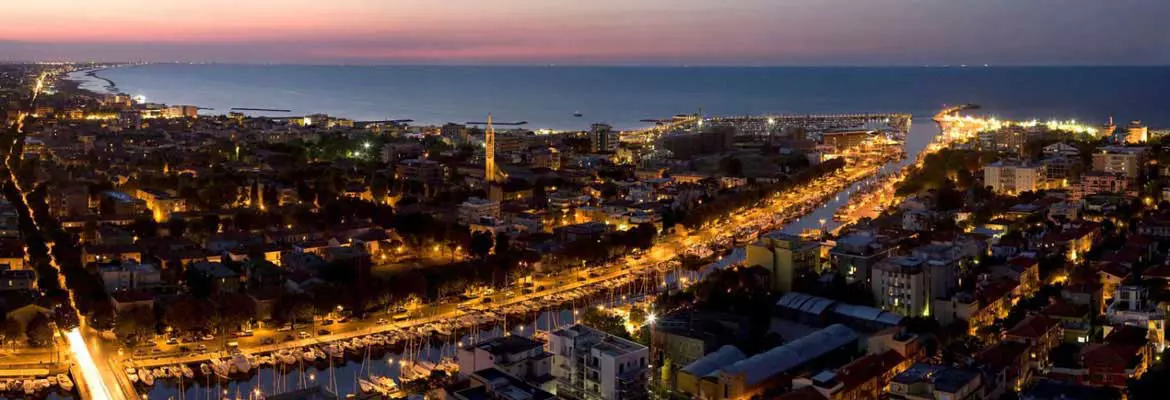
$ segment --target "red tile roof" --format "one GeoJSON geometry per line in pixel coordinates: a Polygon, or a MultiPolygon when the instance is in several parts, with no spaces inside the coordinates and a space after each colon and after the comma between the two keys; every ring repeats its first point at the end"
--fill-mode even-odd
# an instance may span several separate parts
{"type": "Polygon", "coordinates": [[[1085,307],[1079,306],[1070,302],[1063,301],[1059,301],[1046,307],[1041,313],[1044,315],[1052,317],[1071,318],[1082,318],[1088,316],[1088,311],[1085,307]]]}
{"type": "Polygon", "coordinates": [[[847,390],[861,384],[890,371],[906,359],[894,350],[889,350],[880,354],[871,354],[858,359],[840,368],[836,373],[836,379],[840,381],[843,385],[843,389],[847,390]]]}
{"type": "Polygon", "coordinates": [[[975,362],[989,366],[996,370],[1002,370],[1017,364],[1020,360],[1028,351],[1029,345],[1024,343],[1008,341],[1001,341],[987,348],[976,355],[975,362]]]}
{"type": "Polygon", "coordinates": [[[1095,343],[1087,346],[1081,351],[1081,355],[1086,365],[1129,365],[1131,360],[1140,353],[1142,346],[1107,343],[1103,344],[1099,343],[1095,343]]]}
{"type": "Polygon", "coordinates": [[[1039,338],[1057,326],[1060,321],[1041,315],[1031,315],[1006,332],[1006,336],[1011,337],[1017,337],[1033,339],[1039,338]]]}

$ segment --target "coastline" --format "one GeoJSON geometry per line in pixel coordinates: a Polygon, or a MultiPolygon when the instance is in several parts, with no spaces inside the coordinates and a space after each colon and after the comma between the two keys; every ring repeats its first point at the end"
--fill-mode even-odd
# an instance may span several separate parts
{"type": "Polygon", "coordinates": [[[88,92],[94,95],[112,95],[122,93],[117,87],[116,82],[106,77],[97,74],[99,72],[116,67],[118,66],[112,66],[108,67],[101,67],[74,71],[66,75],[64,80],[74,82],[77,90],[88,92]],[[105,82],[105,85],[100,86],[100,90],[90,87],[84,87],[91,83],[97,83],[97,81],[105,82]]]}

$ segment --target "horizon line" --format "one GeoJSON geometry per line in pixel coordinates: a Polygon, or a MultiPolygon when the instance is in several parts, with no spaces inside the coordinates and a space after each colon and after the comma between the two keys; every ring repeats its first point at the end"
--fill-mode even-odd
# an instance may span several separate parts
{"type": "Polygon", "coordinates": [[[230,61],[73,61],[51,60],[28,61],[0,60],[0,64],[38,64],[63,63],[80,65],[91,64],[111,64],[119,66],[150,65],[226,65],[249,66],[308,66],[331,67],[443,67],[458,68],[462,67],[491,68],[681,68],[701,69],[706,68],[872,68],[921,68],[956,69],[1005,68],[1161,68],[1170,67],[1170,63],[1162,64],[656,64],[652,63],[608,64],[542,63],[519,63],[515,64],[499,63],[478,64],[440,63],[333,63],[311,62],[252,62],[230,61]]]}

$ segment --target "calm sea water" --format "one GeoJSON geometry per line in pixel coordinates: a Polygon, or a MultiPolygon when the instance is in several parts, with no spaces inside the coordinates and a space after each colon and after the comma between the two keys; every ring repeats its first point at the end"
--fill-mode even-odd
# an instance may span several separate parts
{"type": "MultiPolygon", "coordinates": [[[[1163,100],[1170,90],[1170,67],[886,68],[653,68],[631,67],[486,67],[230,65],[151,64],[99,71],[98,75],[115,81],[122,92],[145,95],[150,101],[215,108],[207,113],[226,113],[230,107],[289,109],[291,114],[271,113],[267,115],[300,115],[318,112],[361,120],[412,119],[420,123],[481,121],[489,111],[499,121],[530,121],[529,128],[586,129],[591,122],[607,122],[623,129],[647,125],[640,120],[701,111],[706,115],[732,115],[774,113],[901,112],[927,117],[946,104],[976,103],[984,107],[983,113],[1009,118],[1068,119],[1103,121],[1112,114],[1121,122],[1139,118],[1156,127],[1170,126],[1170,109],[1163,100]]],[[[90,81],[86,87],[101,88],[106,82],[90,81]]]]}

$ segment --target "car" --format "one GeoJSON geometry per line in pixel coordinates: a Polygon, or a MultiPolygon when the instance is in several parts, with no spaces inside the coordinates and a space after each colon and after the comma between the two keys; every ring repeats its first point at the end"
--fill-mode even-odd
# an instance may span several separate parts
{"type": "Polygon", "coordinates": [[[331,325],[335,322],[332,320],[325,319],[321,324],[322,326],[326,326],[331,325]]]}
{"type": "Polygon", "coordinates": [[[325,329],[321,329],[316,333],[320,336],[328,335],[332,333],[329,330],[325,329]]]}
{"type": "Polygon", "coordinates": [[[545,286],[541,285],[536,288],[537,291],[542,291],[546,290],[545,286]]]}
{"type": "Polygon", "coordinates": [[[137,349],[133,351],[133,354],[136,356],[142,356],[146,354],[146,351],[143,349],[137,349]]]}
{"type": "Polygon", "coordinates": [[[388,321],[384,318],[378,318],[376,322],[377,324],[382,325],[387,323],[388,321]]]}
{"type": "Polygon", "coordinates": [[[300,331],[298,334],[298,335],[301,339],[305,339],[310,337],[311,336],[308,332],[304,331],[300,331]]]}
{"type": "Polygon", "coordinates": [[[290,324],[284,324],[276,329],[276,331],[281,332],[287,331],[291,331],[294,327],[290,324]]]}
{"type": "Polygon", "coordinates": [[[579,282],[584,282],[588,280],[584,277],[578,277],[577,280],[579,282]]]}
{"type": "Polygon", "coordinates": [[[162,350],[157,348],[155,348],[151,350],[152,355],[153,354],[158,354],[162,353],[162,350]]]}
{"type": "Polygon", "coordinates": [[[262,340],[262,344],[265,345],[271,345],[275,343],[275,339],[271,337],[270,337],[262,340]]]}
{"type": "Polygon", "coordinates": [[[283,339],[284,342],[292,341],[296,339],[292,334],[287,334],[283,339]]]}
{"type": "Polygon", "coordinates": [[[492,298],[488,297],[484,297],[482,301],[484,303],[490,303],[492,302],[492,298]]]}
{"type": "Polygon", "coordinates": [[[339,323],[345,323],[349,322],[350,318],[350,317],[347,316],[342,318],[337,321],[339,323]]]}
{"type": "Polygon", "coordinates": [[[196,349],[201,352],[204,351],[205,351],[209,348],[205,345],[201,344],[196,347],[196,349]]]}
{"type": "Polygon", "coordinates": [[[179,343],[179,342],[178,338],[172,337],[168,338],[167,338],[165,343],[169,345],[174,345],[179,343]]]}
{"type": "Polygon", "coordinates": [[[211,334],[206,334],[201,337],[201,338],[203,341],[207,341],[214,340],[215,338],[215,336],[211,334]]]}
{"type": "Polygon", "coordinates": [[[522,292],[522,294],[527,295],[533,294],[535,292],[531,289],[524,289],[522,292]]]}
{"type": "Polygon", "coordinates": [[[183,353],[190,352],[191,350],[189,347],[185,346],[180,346],[179,349],[180,352],[185,352],[183,353]]]}

